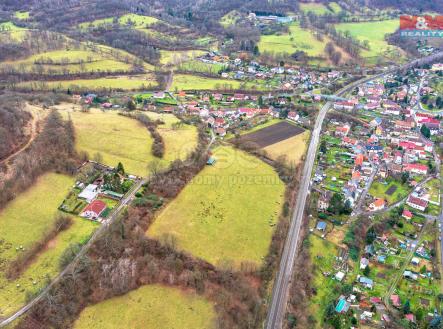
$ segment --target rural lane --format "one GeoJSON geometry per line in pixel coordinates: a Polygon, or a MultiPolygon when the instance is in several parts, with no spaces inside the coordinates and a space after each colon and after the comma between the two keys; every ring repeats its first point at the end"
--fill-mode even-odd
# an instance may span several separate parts
{"type": "Polygon", "coordinates": [[[0,328],[5,326],[11,323],[25,313],[42,299],[47,294],[48,294],[54,285],[59,282],[62,277],[74,268],[80,258],[85,255],[96,240],[107,230],[109,226],[119,218],[119,215],[126,206],[133,200],[135,193],[139,190],[141,186],[147,182],[147,179],[140,179],[124,197],[119,204],[118,207],[113,210],[107,221],[100,226],[95,232],[88,242],[84,245],[80,252],[76,256],[69,265],[54,278],[49,285],[42,290],[39,295],[15,313],[9,317],[0,321],[0,328]]]}
{"type": "MultiPolygon", "coordinates": [[[[296,256],[299,243],[304,211],[308,194],[310,189],[311,177],[321,133],[322,125],[328,111],[332,107],[332,102],[327,102],[321,109],[317,118],[311,137],[310,145],[308,149],[301,179],[295,207],[280,263],[279,269],[274,284],[271,300],[265,325],[266,329],[278,329],[282,327],[284,315],[285,315],[289,289],[293,272],[294,261],[296,256]]],[[[414,61],[400,67],[373,76],[367,77],[352,83],[340,90],[336,95],[339,97],[343,96],[357,86],[368,81],[379,78],[392,73],[399,69],[404,69],[429,62],[443,57],[443,51],[439,53],[414,61]]]]}

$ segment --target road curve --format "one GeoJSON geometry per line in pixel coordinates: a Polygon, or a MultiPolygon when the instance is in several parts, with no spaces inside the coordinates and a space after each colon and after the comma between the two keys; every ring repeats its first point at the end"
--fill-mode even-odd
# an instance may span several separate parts
{"type": "MultiPolygon", "coordinates": [[[[294,261],[297,254],[297,250],[299,243],[304,211],[310,186],[311,178],[323,123],[328,111],[332,107],[332,102],[327,102],[321,109],[317,118],[312,134],[303,170],[296,202],[289,230],[282,255],[278,273],[276,277],[273,289],[272,296],[265,325],[266,329],[280,329],[283,323],[291,280],[293,272],[294,261]]],[[[390,74],[400,69],[406,69],[417,65],[421,65],[443,57],[443,52],[438,53],[418,60],[412,61],[400,67],[395,68],[374,76],[367,77],[352,83],[340,90],[335,96],[341,97],[357,86],[368,81],[390,74]]]]}

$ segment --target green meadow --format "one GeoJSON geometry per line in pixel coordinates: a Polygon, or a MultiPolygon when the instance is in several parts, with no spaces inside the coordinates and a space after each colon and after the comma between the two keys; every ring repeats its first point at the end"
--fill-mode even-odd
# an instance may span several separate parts
{"type": "Polygon", "coordinates": [[[80,316],[74,324],[74,329],[109,329],[132,328],[157,329],[182,329],[186,328],[199,329],[215,329],[215,313],[214,306],[208,301],[192,292],[184,292],[177,288],[169,287],[158,285],[143,286],[124,295],[106,300],[95,305],[89,306],[81,312],[80,316]]]}
{"type": "Polygon", "coordinates": [[[215,264],[229,263],[238,269],[243,261],[260,265],[268,250],[273,232],[281,210],[285,186],[278,176],[274,169],[260,160],[248,154],[230,147],[223,146],[214,150],[215,164],[204,168],[195,178],[158,216],[154,223],[147,232],[149,236],[162,239],[166,235],[171,235],[176,238],[178,247],[198,257],[215,264]]]}

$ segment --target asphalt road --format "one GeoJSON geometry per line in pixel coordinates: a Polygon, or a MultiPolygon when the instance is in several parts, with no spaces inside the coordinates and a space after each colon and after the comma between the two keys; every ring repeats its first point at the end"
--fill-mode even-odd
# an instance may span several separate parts
{"type": "Polygon", "coordinates": [[[117,208],[115,208],[108,218],[93,235],[91,238],[67,267],[57,275],[47,287],[42,290],[40,294],[27,304],[15,313],[9,317],[0,321],[0,328],[4,327],[12,322],[18,318],[25,313],[42,299],[51,289],[55,284],[59,282],[62,277],[66,274],[77,264],[78,260],[86,254],[89,249],[93,244],[107,229],[112,223],[118,219],[121,212],[133,199],[136,193],[143,184],[148,180],[142,179],[134,185],[128,193],[124,197],[119,204],[117,208]]]}
{"type": "MultiPolygon", "coordinates": [[[[280,269],[277,275],[273,290],[272,299],[270,305],[266,325],[266,329],[281,328],[283,317],[285,313],[289,288],[292,276],[294,263],[300,238],[300,234],[307,197],[310,188],[312,172],[319,143],[323,122],[329,109],[334,104],[328,101],[321,109],[318,116],[311,136],[311,140],[308,149],[301,179],[295,207],[290,227],[280,263],[280,269]]],[[[352,90],[356,86],[376,77],[362,79],[347,86],[338,92],[337,95],[341,96],[352,90]]]]}
{"type": "MultiPolygon", "coordinates": [[[[278,329],[282,327],[283,319],[286,311],[286,307],[291,280],[293,272],[294,262],[296,256],[300,238],[300,233],[303,219],[303,215],[310,186],[313,167],[320,138],[321,130],[325,117],[332,104],[331,102],[327,102],[321,109],[317,118],[311,137],[311,141],[308,149],[295,207],[280,263],[279,270],[276,277],[274,285],[266,323],[266,329],[278,329]]],[[[339,91],[336,96],[341,97],[358,85],[394,72],[399,69],[406,69],[420,64],[420,65],[443,57],[443,52],[442,52],[417,60],[412,61],[400,67],[387,71],[383,73],[362,79],[352,83],[339,91]]]]}

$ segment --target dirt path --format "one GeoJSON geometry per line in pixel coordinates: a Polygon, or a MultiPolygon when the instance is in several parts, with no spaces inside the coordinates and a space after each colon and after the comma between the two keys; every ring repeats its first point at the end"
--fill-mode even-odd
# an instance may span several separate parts
{"type": "Polygon", "coordinates": [[[26,103],[25,109],[32,115],[32,118],[25,128],[27,131],[28,138],[27,142],[18,149],[13,153],[4,159],[0,161],[0,165],[6,165],[5,176],[6,178],[11,171],[9,167],[10,161],[19,154],[28,148],[39,134],[41,129],[41,125],[42,121],[46,118],[47,114],[41,107],[33,105],[26,103]]]}

